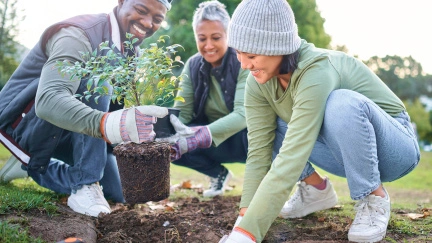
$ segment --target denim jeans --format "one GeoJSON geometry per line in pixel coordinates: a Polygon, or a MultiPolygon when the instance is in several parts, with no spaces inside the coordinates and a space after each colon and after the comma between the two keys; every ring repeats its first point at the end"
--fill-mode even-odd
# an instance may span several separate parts
{"type": "Polygon", "coordinates": [[[247,131],[248,130],[244,129],[229,138],[220,144],[216,147],[212,146],[209,148],[203,149],[199,148],[190,152],[183,154],[181,158],[171,163],[183,166],[193,169],[210,177],[217,177],[224,168],[221,163],[237,163],[235,162],[245,163],[247,155],[247,131]]]}
{"type": "MultiPolygon", "coordinates": [[[[102,139],[93,137],[86,135],[65,130],[55,151],[49,164],[45,174],[40,174],[36,172],[28,174],[35,182],[44,187],[52,190],[58,193],[70,194],[81,188],[84,185],[88,185],[97,182],[102,186],[105,197],[116,202],[124,202],[120,178],[115,156],[112,154],[113,148],[102,139]]],[[[107,111],[110,104],[110,98],[107,96],[101,96],[97,102],[83,100],[87,105],[95,109],[107,111]]],[[[85,84],[82,84],[79,90],[86,90],[85,84]]]]}
{"type": "MultiPolygon", "coordinates": [[[[311,163],[330,173],[347,178],[351,198],[355,200],[362,199],[378,188],[381,183],[397,180],[412,171],[417,165],[420,159],[420,152],[416,136],[408,114],[404,111],[394,117],[389,115],[375,103],[363,95],[353,91],[340,89],[333,91],[327,100],[323,123],[320,132],[309,159],[299,179],[302,180],[312,174],[314,170],[311,163]]],[[[288,125],[278,117],[278,128],[276,132],[275,149],[277,152],[281,145],[288,125]]]]}

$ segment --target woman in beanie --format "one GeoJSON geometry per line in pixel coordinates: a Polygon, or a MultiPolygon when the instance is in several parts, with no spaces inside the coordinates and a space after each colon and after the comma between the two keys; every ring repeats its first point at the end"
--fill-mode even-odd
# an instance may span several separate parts
{"type": "Polygon", "coordinates": [[[291,218],[302,217],[313,212],[334,206],[338,200],[329,181],[318,174],[310,164],[315,165],[333,174],[347,178],[351,198],[358,201],[355,207],[356,215],[348,233],[348,240],[356,242],[375,242],[384,238],[390,215],[390,198],[382,184],[402,177],[414,169],[418,163],[420,156],[418,144],[410,120],[403,103],[381,80],[360,61],[341,52],[320,49],[302,39],[298,35],[294,15],[286,0],[243,0],[235,10],[228,30],[228,45],[236,50],[243,69],[250,70],[251,74],[246,81],[245,104],[249,146],[243,190],[240,206],[240,215],[231,234],[223,238],[220,242],[261,242],[276,217],[291,218]],[[287,123],[287,132],[278,154],[272,163],[272,149],[277,123],[277,116],[287,123]],[[296,182],[299,187],[291,198],[285,202],[296,182]]]}
{"type": "Polygon", "coordinates": [[[183,70],[184,78],[180,84],[181,91],[177,94],[184,98],[185,102],[176,102],[175,107],[181,109],[179,119],[172,116],[171,120],[178,134],[184,134],[189,128],[194,129],[198,127],[207,133],[206,139],[208,146],[195,149],[187,143],[188,150],[182,151],[173,145],[174,151],[178,151],[173,156],[173,163],[193,169],[208,176],[210,180],[210,188],[202,193],[204,197],[213,197],[224,193],[232,174],[222,163],[245,162],[247,154],[247,134],[244,110],[244,88],[249,71],[241,69],[234,49],[228,47],[227,40],[227,30],[230,17],[223,4],[215,0],[201,3],[194,13],[192,24],[198,51],[195,55],[188,59],[183,70]]]}

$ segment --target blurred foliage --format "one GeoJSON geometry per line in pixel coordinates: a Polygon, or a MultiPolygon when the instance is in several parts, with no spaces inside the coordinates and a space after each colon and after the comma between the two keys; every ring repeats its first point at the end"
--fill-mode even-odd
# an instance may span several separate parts
{"type": "Polygon", "coordinates": [[[325,48],[330,48],[331,37],[325,32],[324,25],[325,19],[321,17],[321,15],[317,7],[315,0],[288,0],[289,3],[294,13],[298,27],[298,32],[300,37],[315,45],[316,47],[325,48]]]}
{"type": "Polygon", "coordinates": [[[417,132],[418,137],[422,140],[429,140],[432,132],[432,128],[431,124],[429,120],[429,115],[428,111],[426,111],[424,106],[423,105],[419,100],[420,99],[417,99],[413,101],[405,101],[404,103],[407,110],[410,116],[411,120],[415,125],[417,132]]]}
{"type": "Polygon", "coordinates": [[[380,57],[374,56],[365,62],[386,84],[389,88],[399,96],[403,100],[408,100],[413,101],[421,95],[425,95],[430,96],[432,93],[432,76],[425,73],[422,68],[421,64],[414,60],[411,56],[407,57],[391,56],[388,55],[384,57],[380,57]]]}
{"type": "MultiPolygon", "coordinates": [[[[167,14],[167,25],[159,29],[154,35],[143,42],[144,46],[156,41],[160,35],[169,35],[171,38],[168,44],[179,43],[184,47],[185,51],[179,53],[181,60],[185,62],[190,57],[197,52],[196,44],[192,26],[192,22],[193,14],[200,3],[205,1],[195,0],[183,0],[179,1],[173,1],[171,10],[167,14]]],[[[323,24],[325,20],[321,16],[317,9],[316,0],[288,0],[288,1],[292,8],[295,15],[300,37],[308,41],[313,43],[318,47],[328,48],[332,37],[325,33],[323,24]]],[[[221,0],[219,1],[225,5],[230,17],[241,0],[221,0]]],[[[182,67],[181,67],[175,71],[180,72],[182,67]]]]}
{"type": "Polygon", "coordinates": [[[15,70],[18,65],[19,54],[17,50],[17,44],[15,39],[18,34],[18,25],[25,17],[21,18],[17,16],[18,10],[16,6],[18,0],[0,0],[0,88],[4,86],[4,85],[15,70]]]}
{"type": "Polygon", "coordinates": [[[425,105],[420,102],[419,97],[430,97],[432,94],[432,75],[426,74],[423,70],[421,64],[416,61],[410,56],[409,57],[391,56],[388,55],[384,57],[379,57],[375,56],[366,61],[365,62],[397,96],[403,100],[413,123],[415,123],[419,139],[427,143],[432,142],[432,113],[426,109],[425,105]]]}

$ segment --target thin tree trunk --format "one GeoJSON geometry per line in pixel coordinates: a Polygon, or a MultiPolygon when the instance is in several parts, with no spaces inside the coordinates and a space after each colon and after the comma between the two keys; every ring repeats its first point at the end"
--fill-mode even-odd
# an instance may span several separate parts
{"type": "MultiPolygon", "coordinates": [[[[8,1],[10,0],[5,0],[4,2],[4,6],[3,13],[1,17],[2,23],[1,21],[0,32],[0,53],[2,53],[2,49],[3,41],[4,30],[6,26],[6,20],[8,5],[8,1]]],[[[1,57],[0,55],[0,60],[4,59],[3,58],[3,54],[1,57]]]]}

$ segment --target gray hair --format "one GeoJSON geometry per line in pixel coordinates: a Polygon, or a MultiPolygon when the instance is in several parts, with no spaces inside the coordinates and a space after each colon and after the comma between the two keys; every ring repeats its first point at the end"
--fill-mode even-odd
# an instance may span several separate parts
{"type": "Polygon", "coordinates": [[[212,1],[208,1],[200,3],[198,8],[196,9],[194,13],[192,25],[194,32],[196,31],[196,26],[203,21],[207,20],[212,21],[218,21],[222,24],[225,31],[226,33],[228,28],[230,17],[227,11],[226,10],[226,6],[218,1],[216,0],[210,0],[212,1]]]}

